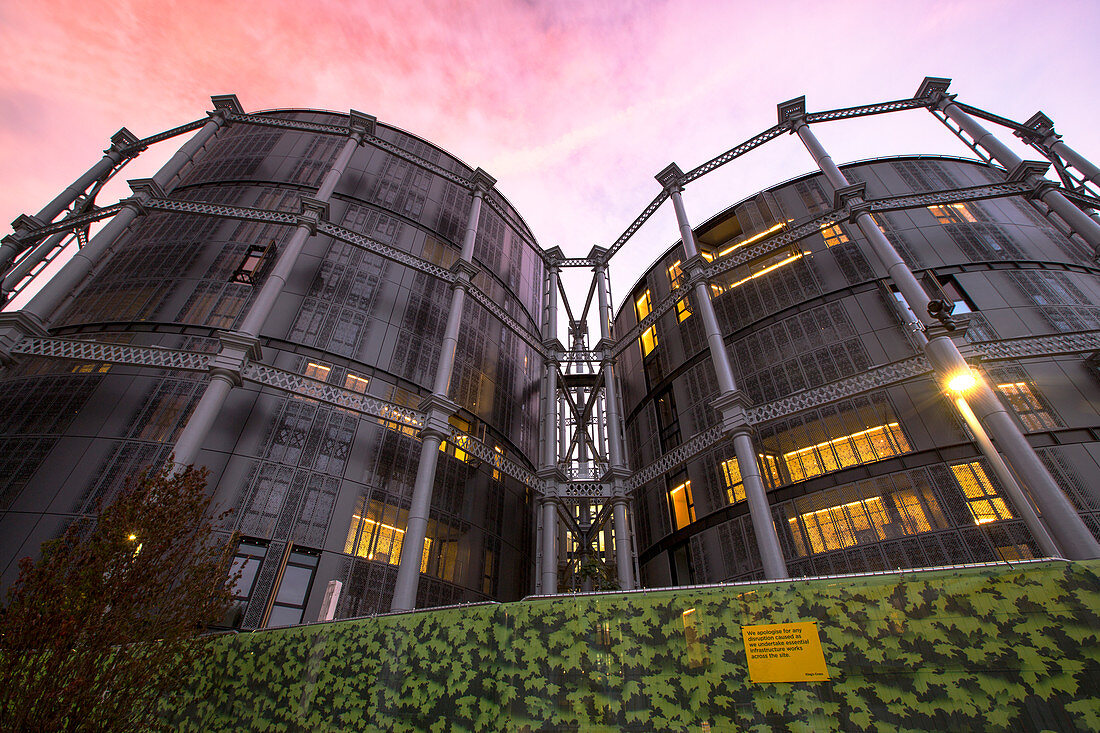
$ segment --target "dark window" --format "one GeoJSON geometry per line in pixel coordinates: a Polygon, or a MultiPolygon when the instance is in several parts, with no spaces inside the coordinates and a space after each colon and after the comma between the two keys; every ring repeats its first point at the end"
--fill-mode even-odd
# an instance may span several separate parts
{"type": "Polygon", "coordinates": [[[296,550],[291,553],[279,583],[273,606],[266,625],[268,627],[293,625],[301,622],[309,592],[313,581],[318,561],[318,555],[302,550],[296,550]]]}
{"type": "Polygon", "coordinates": [[[250,246],[231,278],[232,281],[255,285],[264,266],[272,259],[276,248],[274,239],[267,246],[257,245],[250,246]]]}

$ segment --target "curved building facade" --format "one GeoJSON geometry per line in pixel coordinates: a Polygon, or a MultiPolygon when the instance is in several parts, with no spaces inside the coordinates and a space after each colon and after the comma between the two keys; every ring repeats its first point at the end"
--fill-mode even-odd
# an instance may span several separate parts
{"type": "Polygon", "coordinates": [[[236,626],[253,628],[540,594],[809,576],[1056,556],[1081,561],[1100,557],[1100,222],[1100,169],[1063,144],[1042,112],[1023,125],[990,114],[1056,165],[1061,185],[1044,177],[1047,165],[1019,159],[947,93],[949,79],[926,78],[913,99],[807,114],[803,98],[780,104],[778,124],[686,173],[673,163],[656,176],[662,190],[615,242],[579,258],[541,247],[490,177],[427,142],[365,115],[289,109],[247,114],[233,96],[216,97],[210,116],[143,140],[121,129],[99,163],[0,243],[0,291],[17,294],[71,242],[81,247],[21,308],[0,313],[0,578],[6,586],[17,576],[17,561],[114,496],[131,476],[151,465],[206,466],[217,506],[235,510],[219,530],[239,534],[236,626]],[[810,130],[810,124],[925,107],[970,145],[977,159],[917,155],[837,166],[810,130]],[[785,132],[796,133],[821,171],[764,190],[693,228],[680,196],[686,185],[785,132]],[[658,257],[613,316],[608,263],[665,201],[671,202],[683,240],[658,257]],[[97,209],[95,195],[126,161],[157,141],[194,133],[153,178],[130,181],[134,196],[97,209]],[[572,307],[559,278],[564,267],[595,272],[582,307],[572,307]]]}
{"type": "MultiPolygon", "coordinates": [[[[193,462],[208,467],[216,502],[235,511],[224,529],[241,533],[240,624],[251,627],[317,620],[327,593],[337,601],[327,614],[344,617],[389,610],[420,454],[416,408],[433,390],[452,294],[451,282],[424,271],[426,261],[445,275],[460,256],[473,199],[467,184],[475,172],[446,152],[405,132],[368,120],[376,145],[348,145],[349,115],[291,110],[262,113],[263,124],[224,123],[192,150],[178,174],[154,179],[167,203],[142,212],[55,306],[37,313],[56,338],[141,347],[221,359],[226,349],[223,335],[239,332],[302,223],[303,199],[326,220],[392,254],[388,258],[317,231],[314,222],[259,327],[251,354],[274,374],[306,377],[293,393],[238,378],[197,447],[193,462]],[[347,400],[359,395],[411,410],[367,419],[324,398],[329,385],[347,400]],[[323,207],[313,201],[343,151],[350,152],[323,207]],[[226,207],[219,211],[165,210],[173,202],[201,202],[226,207]],[[415,257],[421,269],[401,265],[402,252],[415,257]]],[[[167,461],[208,387],[203,371],[143,368],[92,359],[58,359],[24,356],[4,372],[0,396],[0,531],[7,583],[15,573],[14,558],[35,553],[40,543],[112,496],[138,469],[167,461]]],[[[528,488],[446,440],[440,448],[420,570],[418,606],[517,598],[530,592],[532,504],[528,488]]],[[[449,423],[522,466],[536,466],[541,359],[531,346],[473,299],[465,299],[449,388],[456,410],[449,423]]],[[[491,206],[481,208],[473,250],[473,283],[537,342],[540,338],[544,263],[534,237],[489,180],[491,206]]]]}
{"type": "MultiPolygon", "coordinates": [[[[859,227],[845,221],[820,224],[818,232],[756,258],[744,258],[707,286],[737,386],[758,412],[753,434],[769,508],[788,571],[794,577],[1036,557],[1045,554],[1007,499],[994,466],[982,455],[968,426],[927,365],[906,376],[922,352],[921,334],[859,227]]],[[[1100,329],[1100,273],[1089,247],[1059,231],[1024,197],[1011,197],[907,207],[874,215],[875,222],[925,286],[953,303],[954,337],[965,356],[983,352],[982,373],[1094,535],[1100,535],[1100,492],[1094,479],[1100,469],[1100,383],[1088,352],[1048,356],[1019,348],[1026,340],[1100,329]]],[[[765,576],[732,443],[724,441],[637,489],[635,508],[642,581],[649,586],[746,580],[765,576]]],[[[719,391],[694,293],[679,302],[624,351],[620,363],[627,442],[634,464],[645,467],[721,421],[713,403],[719,391]]],[[[820,173],[776,185],[733,206],[693,229],[699,252],[708,264],[737,257],[767,235],[811,221],[834,208],[832,189],[820,173]]],[[[975,161],[936,156],[865,161],[841,168],[852,184],[864,184],[868,200],[1004,183],[1005,170],[975,161]]],[[[666,251],[637,283],[616,317],[616,333],[627,333],[679,284],[687,258],[681,244],[666,251]]]]}

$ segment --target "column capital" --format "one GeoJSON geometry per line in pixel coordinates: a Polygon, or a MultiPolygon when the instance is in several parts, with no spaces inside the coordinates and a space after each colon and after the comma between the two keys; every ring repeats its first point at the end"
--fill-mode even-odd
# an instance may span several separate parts
{"type": "Polygon", "coordinates": [[[552,355],[545,360],[549,363],[557,364],[560,359],[557,357],[565,352],[564,346],[559,339],[555,338],[553,339],[544,339],[542,342],[542,346],[552,355]]]}
{"type": "Polygon", "coordinates": [[[777,109],[778,125],[789,125],[793,131],[805,123],[804,119],[806,112],[806,99],[804,95],[778,104],[777,109]]]}
{"type": "Polygon", "coordinates": [[[39,337],[48,335],[46,327],[38,317],[30,313],[20,310],[0,313],[0,365],[7,366],[16,362],[16,356],[11,352],[16,343],[25,336],[39,337]]]}
{"type": "Polygon", "coordinates": [[[224,331],[219,333],[219,339],[221,347],[211,362],[210,372],[211,376],[221,376],[227,379],[236,386],[240,386],[242,382],[242,372],[247,362],[260,359],[260,350],[258,338],[238,332],[224,331]]]}
{"type": "Polygon", "coordinates": [[[681,270],[686,274],[689,285],[696,280],[702,277],[702,273],[710,263],[701,255],[701,254],[697,253],[681,263],[681,270]]]}
{"type": "Polygon", "coordinates": [[[472,173],[469,179],[473,187],[472,193],[483,195],[493,188],[497,182],[495,178],[479,167],[472,173]]]}
{"type": "Polygon", "coordinates": [[[124,154],[128,157],[134,157],[147,146],[135,147],[141,142],[139,138],[125,127],[123,127],[110,138],[111,146],[104,151],[105,154],[116,153],[124,154]]]}
{"type": "Polygon", "coordinates": [[[594,244],[587,256],[588,259],[596,263],[593,267],[594,272],[602,269],[606,271],[608,264],[605,258],[608,251],[608,249],[594,244]]]}
{"type": "Polygon", "coordinates": [[[684,176],[683,172],[677,163],[671,163],[655,175],[655,179],[659,182],[664,190],[671,194],[681,192],[684,188],[682,180],[684,176]]]}
{"type": "Polygon", "coordinates": [[[741,432],[751,432],[751,428],[747,418],[746,412],[751,403],[741,390],[735,390],[724,393],[710,403],[720,413],[723,432],[730,434],[741,432]]]}
{"type": "Polygon", "coordinates": [[[361,145],[364,141],[364,137],[369,136],[373,137],[375,133],[377,120],[375,116],[360,112],[353,109],[349,111],[348,134],[353,135],[359,132],[361,145]]]}
{"type": "Polygon", "coordinates": [[[472,279],[480,273],[481,269],[466,260],[460,259],[454,262],[448,270],[456,276],[454,287],[460,287],[464,289],[470,286],[472,279]]]}
{"type": "Polygon", "coordinates": [[[592,350],[595,352],[601,352],[605,355],[601,360],[602,363],[614,362],[614,359],[610,355],[616,342],[610,337],[602,337],[593,345],[592,350]]]}
{"type": "MultiPolygon", "coordinates": [[[[548,483],[554,485],[554,491],[557,491],[557,484],[564,483],[568,480],[563,471],[558,466],[546,466],[536,471],[536,476],[548,483]]],[[[544,494],[544,499],[550,499],[557,501],[557,494],[544,494]]]]}
{"type": "Polygon", "coordinates": [[[448,419],[458,412],[458,405],[443,395],[431,394],[424,398],[418,405],[419,410],[426,413],[425,423],[419,432],[421,437],[437,437],[442,440],[447,438],[451,433],[453,429],[448,419]]]}
{"type": "Polygon", "coordinates": [[[13,221],[11,225],[15,233],[15,238],[19,239],[23,233],[46,226],[44,222],[36,216],[27,214],[21,214],[13,221]]]}
{"type": "Polygon", "coordinates": [[[153,178],[127,179],[127,183],[136,196],[140,198],[154,199],[165,198],[166,195],[162,187],[153,178]]]}
{"type": "Polygon", "coordinates": [[[608,483],[612,483],[613,488],[616,492],[621,491],[623,483],[632,473],[624,466],[610,466],[600,479],[601,482],[608,483]]]}
{"type": "Polygon", "coordinates": [[[300,201],[301,208],[297,219],[298,226],[304,226],[309,229],[311,235],[316,234],[318,224],[328,220],[329,212],[329,203],[311,197],[301,196],[300,201]]]}
{"type": "Polygon", "coordinates": [[[1042,111],[1038,111],[1022,124],[1027,130],[1014,130],[1014,135],[1027,141],[1034,141],[1048,146],[1060,140],[1062,136],[1055,132],[1053,121],[1042,111]]]}
{"type": "Polygon", "coordinates": [[[210,97],[216,114],[219,113],[223,118],[230,114],[244,114],[244,110],[235,94],[228,94],[224,95],[217,95],[210,97]]]}
{"type": "Polygon", "coordinates": [[[1026,181],[1032,176],[1044,176],[1051,166],[1051,162],[1045,161],[1023,160],[1007,174],[1006,180],[1010,182],[1019,182],[1026,181]]]}
{"type": "Polygon", "coordinates": [[[947,95],[947,90],[951,82],[951,78],[929,77],[925,77],[914,96],[915,99],[926,99],[935,104],[942,103],[944,99],[953,98],[954,95],[947,95]]]}

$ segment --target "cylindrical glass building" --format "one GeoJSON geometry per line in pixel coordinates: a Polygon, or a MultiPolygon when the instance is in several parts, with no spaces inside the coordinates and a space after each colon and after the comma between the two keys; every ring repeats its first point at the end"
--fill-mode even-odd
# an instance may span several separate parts
{"type": "MultiPolygon", "coordinates": [[[[251,627],[317,620],[326,593],[337,593],[336,618],[389,610],[420,448],[416,426],[402,420],[368,419],[329,403],[247,382],[230,392],[194,463],[211,468],[210,485],[219,504],[236,510],[225,528],[241,533],[238,624],[251,627]]],[[[50,318],[51,336],[210,354],[219,351],[218,331],[238,328],[294,230],[302,196],[311,198],[349,138],[300,128],[314,124],[348,127],[348,114],[289,110],[262,113],[266,119],[294,121],[296,129],[229,122],[214,135],[166,188],[168,199],[290,213],[282,223],[151,209],[136,220],[50,318]]],[[[205,387],[202,373],[141,368],[98,361],[24,357],[4,372],[0,400],[0,532],[6,584],[16,573],[15,558],[30,554],[76,516],[89,513],[143,466],[165,462],[205,387]]],[[[431,391],[451,297],[450,283],[318,232],[309,237],[259,335],[263,364],[412,409],[431,391]]],[[[518,598],[530,592],[532,499],[527,487],[446,441],[441,448],[422,562],[418,606],[518,598]]],[[[328,204],[327,221],[447,269],[458,259],[472,198],[455,180],[469,180],[474,170],[432,144],[392,127],[377,124],[374,137],[454,175],[448,177],[377,145],[357,146],[328,204]]],[[[460,408],[451,423],[522,466],[536,467],[541,357],[472,298],[465,300],[449,396],[460,408]]],[[[475,285],[539,341],[544,263],[534,238],[506,200],[491,189],[496,206],[482,208],[474,249],[475,285]]]]}
{"type": "MultiPolygon", "coordinates": [[[[755,409],[754,440],[776,532],[791,576],[820,575],[1023,558],[1042,555],[950,399],[927,366],[913,368],[921,352],[920,336],[909,324],[913,320],[857,227],[843,221],[759,258],[745,260],[708,284],[711,298],[738,385],[755,409]]],[[[1100,279],[1090,250],[1056,230],[1026,197],[908,207],[874,216],[879,227],[928,289],[953,302],[957,341],[978,345],[1100,329],[1100,279]]],[[[724,442],[638,488],[635,499],[640,566],[647,587],[763,578],[764,574],[732,443],[724,442]]],[[[1015,348],[982,360],[984,375],[1094,534],[1100,534],[1100,491],[1089,477],[1097,475],[1100,385],[1088,353],[1044,356],[1015,348]]],[[[712,403],[719,394],[702,321],[689,296],[679,302],[623,352],[619,363],[629,453],[635,466],[647,466],[720,421],[712,403]]],[[[701,255],[711,263],[737,257],[770,234],[805,223],[834,208],[832,192],[819,173],[791,180],[740,202],[694,228],[701,255]]],[[[866,198],[876,199],[1004,182],[1005,171],[976,161],[938,157],[903,157],[842,166],[849,182],[866,184],[866,198]]],[[[678,244],[662,255],[631,290],[616,318],[616,334],[628,333],[683,278],[684,249],[678,244]]]]}

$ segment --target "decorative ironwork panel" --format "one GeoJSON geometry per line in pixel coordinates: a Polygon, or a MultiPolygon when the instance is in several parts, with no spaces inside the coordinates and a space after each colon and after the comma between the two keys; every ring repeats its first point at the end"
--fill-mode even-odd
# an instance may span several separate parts
{"type": "Polygon", "coordinates": [[[550,494],[566,500],[597,499],[611,499],[614,495],[613,486],[610,484],[592,481],[573,481],[554,485],[550,490],[550,494]]]}
{"type": "Polygon", "coordinates": [[[1080,332],[979,343],[973,345],[983,353],[984,360],[998,360],[1080,353],[1100,349],[1100,331],[1080,332]]]}
{"type": "Polygon", "coordinates": [[[122,210],[127,204],[120,202],[115,204],[95,209],[87,213],[67,218],[59,222],[53,223],[33,230],[20,237],[21,241],[28,243],[36,242],[50,235],[62,232],[67,232],[82,228],[93,222],[112,216],[122,210]]]}
{"type": "Polygon", "coordinates": [[[544,493],[545,485],[536,475],[471,435],[457,429],[453,429],[449,439],[455,446],[485,462],[497,470],[508,475],[540,493],[544,493]]]}
{"type": "Polygon", "coordinates": [[[747,408],[746,416],[749,423],[754,424],[782,417],[865,392],[900,382],[931,371],[931,366],[923,356],[919,356],[865,371],[865,372],[818,387],[801,391],[768,403],[747,408]]]}
{"type": "Polygon", "coordinates": [[[418,428],[423,427],[425,416],[421,412],[357,392],[264,364],[249,362],[242,370],[241,375],[243,379],[265,385],[276,389],[330,404],[381,419],[398,422],[418,428]]]}
{"type": "Polygon", "coordinates": [[[787,130],[785,126],[777,125],[768,129],[720,155],[685,173],[680,182],[686,184],[708,173],[784,133],[787,130]]]}
{"type": "Polygon", "coordinates": [[[851,118],[926,107],[930,106],[931,100],[924,98],[914,98],[867,105],[805,114],[805,121],[811,123],[851,118]]]}
{"type": "Polygon", "coordinates": [[[603,256],[603,262],[608,262],[613,255],[621,248],[652,215],[669,196],[667,191],[662,190],[628,227],[620,237],[614,242],[603,256]]]}
{"type": "Polygon", "coordinates": [[[265,210],[194,201],[186,201],[162,198],[155,198],[142,203],[149,209],[195,214],[207,216],[265,222],[288,225],[296,225],[299,214],[293,213],[265,210]]]}
{"type": "Polygon", "coordinates": [[[24,336],[12,348],[13,353],[46,357],[125,364],[190,371],[206,371],[210,365],[213,355],[153,347],[148,347],[70,339],[24,336]]]}
{"type": "Polygon", "coordinates": [[[172,128],[163,132],[142,139],[120,150],[125,155],[130,156],[135,155],[152,145],[167,139],[195,130],[199,129],[209,122],[209,118],[203,118],[172,128]]]}
{"type": "Polygon", "coordinates": [[[698,433],[687,441],[636,472],[627,481],[626,486],[627,490],[634,490],[654,478],[676,468],[698,454],[707,450],[724,438],[724,433],[722,425],[718,424],[698,433]]]}
{"type": "Polygon", "coordinates": [[[228,118],[230,121],[237,122],[305,131],[344,136],[348,135],[348,128],[340,126],[271,117],[263,115],[243,113],[231,113],[228,118]]]}
{"type": "Polygon", "coordinates": [[[449,283],[454,282],[455,276],[450,270],[434,264],[391,246],[382,243],[361,234],[328,222],[322,222],[318,224],[318,231],[339,240],[376,254],[384,258],[427,274],[449,283]]]}
{"type": "Polygon", "coordinates": [[[1019,195],[1027,195],[1033,192],[1034,186],[1024,182],[1011,182],[929,192],[917,194],[876,199],[869,201],[872,212],[901,210],[943,204],[1019,195]]]}

